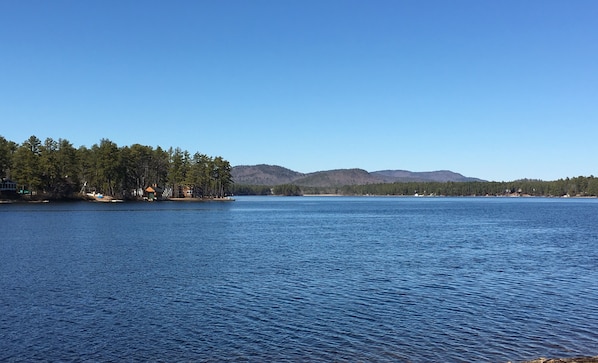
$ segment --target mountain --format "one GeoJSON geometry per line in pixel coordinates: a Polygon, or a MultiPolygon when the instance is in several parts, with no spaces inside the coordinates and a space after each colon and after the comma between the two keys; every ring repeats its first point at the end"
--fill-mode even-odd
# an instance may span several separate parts
{"type": "Polygon", "coordinates": [[[387,170],[368,172],[362,169],[338,169],[304,174],[279,166],[262,164],[251,166],[233,166],[231,173],[235,184],[262,185],[271,186],[285,184],[295,184],[301,186],[322,187],[402,182],[456,182],[481,181],[481,179],[466,177],[458,173],[446,170],[427,172],[414,172],[402,170],[387,170]]]}
{"type": "Polygon", "coordinates": [[[261,165],[249,166],[234,166],[231,171],[231,174],[234,182],[238,184],[259,185],[272,185],[291,184],[295,180],[305,175],[280,166],[260,164],[261,165]]]}
{"type": "Polygon", "coordinates": [[[385,183],[384,179],[376,176],[361,169],[340,169],[336,170],[322,171],[307,174],[303,177],[296,180],[292,183],[303,186],[320,187],[328,187],[333,186],[338,187],[346,185],[360,185],[378,183],[385,183]]]}
{"type": "Polygon", "coordinates": [[[431,172],[414,172],[402,170],[385,170],[374,172],[371,174],[379,176],[389,182],[459,182],[478,181],[482,181],[481,179],[469,177],[466,177],[461,174],[446,170],[435,171],[431,172]]]}

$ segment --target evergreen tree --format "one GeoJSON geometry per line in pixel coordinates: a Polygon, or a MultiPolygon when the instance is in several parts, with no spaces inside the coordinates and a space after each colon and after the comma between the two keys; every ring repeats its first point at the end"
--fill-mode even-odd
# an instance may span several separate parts
{"type": "Polygon", "coordinates": [[[107,139],[102,139],[99,146],[91,148],[96,153],[97,157],[95,158],[96,164],[97,174],[100,182],[98,186],[100,192],[110,195],[115,195],[115,188],[119,183],[122,175],[119,171],[119,150],[117,145],[113,142],[107,139]]]}
{"type": "Polygon", "coordinates": [[[174,151],[171,149],[169,150],[170,160],[168,174],[168,184],[171,185],[173,192],[173,196],[178,198],[180,197],[184,197],[184,194],[182,194],[182,188],[183,184],[187,177],[189,171],[190,165],[190,159],[188,151],[184,151],[177,147],[174,151]]]}
{"type": "Polygon", "coordinates": [[[36,136],[32,136],[22,143],[15,151],[13,161],[14,171],[10,171],[14,176],[15,180],[21,189],[23,193],[29,192],[33,194],[42,188],[42,171],[40,167],[41,142],[36,136]]]}
{"type": "Polygon", "coordinates": [[[4,137],[0,136],[0,178],[7,177],[11,178],[10,171],[12,166],[14,154],[17,148],[17,144],[11,141],[6,140],[4,137]]]}

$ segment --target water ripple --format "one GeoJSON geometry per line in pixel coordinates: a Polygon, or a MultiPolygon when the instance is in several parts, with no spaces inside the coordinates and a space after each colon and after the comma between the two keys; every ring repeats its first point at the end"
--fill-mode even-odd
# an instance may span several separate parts
{"type": "Polygon", "coordinates": [[[245,201],[241,198],[232,205],[170,208],[141,206],[72,206],[57,213],[38,212],[47,206],[16,206],[18,214],[5,213],[0,253],[0,361],[89,361],[362,362],[507,362],[546,356],[597,355],[598,340],[598,228],[592,218],[598,213],[598,202],[510,201],[487,199],[411,199],[343,198],[314,202],[307,199],[258,199],[245,201]]]}

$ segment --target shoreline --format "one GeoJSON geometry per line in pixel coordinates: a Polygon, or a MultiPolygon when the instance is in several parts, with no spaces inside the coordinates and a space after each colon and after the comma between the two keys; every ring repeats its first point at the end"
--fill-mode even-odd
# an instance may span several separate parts
{"type": "Polygon", "coordinates": [[[159,202],[231,202],[236,200],[232,197],[210,198],[169,198],[151,201],[144,199],[118,199],[107,196],[99,199],[98,198],[92,199],[88,197],[74,198],[46,198],[32,199],[26,198],[4,199],[0,199],[0,205],[5,204],[28,204],[51,203],[76,203],[80,202],[99,203],[136,203],[159,202]]]}
{"type": "Polygon", "coordinates": [[[168,198],[164,200],[158,200],[160,201],[164,201],[183,202],[208,202],[215,201],[226,202],[235,201],[235,199],[231,197],[220,197],[218,198],[168,198]]]}

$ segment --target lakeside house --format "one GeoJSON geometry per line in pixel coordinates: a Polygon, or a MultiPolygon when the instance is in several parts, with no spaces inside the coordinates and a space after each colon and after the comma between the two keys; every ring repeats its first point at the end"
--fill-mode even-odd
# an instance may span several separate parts
{"type": "Polygon", "coordinates": [[[162,197],[164,190],[154,185],[155,186],[150,186],[145,189],[146,194],[145,198],[149,201],[159,200],[163,198],[162,197]]]}
{"type": "Polygon", "coordinates": [[[1,178],[0,181],[0,194],[11,194],[16,193],[17,189],[17,183],[9,179],[5,178],[1,178]]]}

